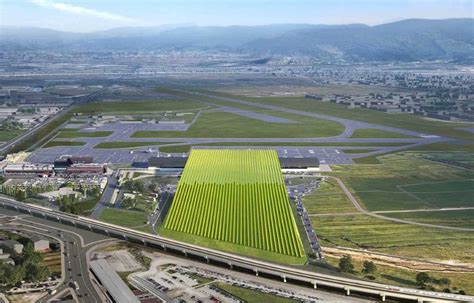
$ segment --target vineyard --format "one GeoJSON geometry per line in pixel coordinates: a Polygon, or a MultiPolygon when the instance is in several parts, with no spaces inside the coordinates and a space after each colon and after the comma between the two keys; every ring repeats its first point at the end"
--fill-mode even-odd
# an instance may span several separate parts
{"type": "Polygon", "coordinates": [[[193,235],[240,245],[284,255],[300,258],[304,258],[304,251],[297,227],[290,205],[279,163],[277,152],[269,150],[193,150],[188,160],[177,189],[171,208],[164,224],[164,229],[172,230],[193,235]]]}

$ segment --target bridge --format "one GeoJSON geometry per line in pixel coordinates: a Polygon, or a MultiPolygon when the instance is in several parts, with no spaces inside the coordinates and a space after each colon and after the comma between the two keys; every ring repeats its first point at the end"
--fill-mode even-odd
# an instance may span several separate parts
{"type": "Polygon", "coordinates": [[[72,215],[44,207],[23,203],[7,197],[0,196],[0,206],[4,208],[18,211],[49,220],[103,234],[130,242],[188,257],[198,258],[203,261],[229,267],[230,269],[248,272],[266,277],[278,278],[285,282],[291,282],[306,285],[315,288],[322,286],[327,288],[343,290],[348,296],[352,293],[368,296],[378,296],[383,302],[387,299],[410,300],[418,302],[474,302],[474,297],[456,294],[429,291],[388,285],[326,274],[311,271],[272,263],[194,245],[158,236],[80,216],[72,215]]]}

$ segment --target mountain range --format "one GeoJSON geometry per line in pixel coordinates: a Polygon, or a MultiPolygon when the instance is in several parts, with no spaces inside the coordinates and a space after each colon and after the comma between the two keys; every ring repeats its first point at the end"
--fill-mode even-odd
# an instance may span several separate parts
{"type": "Polygon", "coordinates": [[[122,28],[90,33],[73,33],[37,28],[19,28],[5,27],[0,29],[0,50],[36,50],[75,51],[189,51],[193,50],[215,52],[246,53],[264,56],[308,56],[331,60],[335,59],[353,62],[378,61],[409,61],[432,60],[450,60],[474,63],[474,18],[431,20],[423,19],[412,19],[372,26],[360,24],[337,25],[284,24],[257,26],[228,26],[224,27],[210,26],[178,25],[173,26],[122,28]]]}

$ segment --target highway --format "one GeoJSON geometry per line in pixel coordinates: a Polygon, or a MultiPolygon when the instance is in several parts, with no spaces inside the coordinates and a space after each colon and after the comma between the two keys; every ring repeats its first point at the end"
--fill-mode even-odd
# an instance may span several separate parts
{"type": "Polygon", "coordinates": [[[2,229],[12,230],[17,230],[27,234],[37,234],[42,235],[46,238],[53,238],[61,243],[62,263],[62,276],[63,282],[56,288],[57,292],[56,295],[47,295],[42,297],[38,302],[47,302],[70,287],[69,283],[74,280],[79,284],[79,289],[74,291],[81,302],[102,302],[103,298],[96,290],[89,276],[87,262],[87,251],[90,246],[85,244],[81,236],[72,231],[63,228],[54,224],[50,225],[46,225],[35,222],[22,217],[19,217],[14,223],[2,226],[2,229]]]}
{"type": "Polygon", "coordinates": [[[10,198],[1,196],[0,201],[0,206],[65,224],[73,225],[76,227],[118,238],[134,243],[139,243],[149,247],[156,248],[182,255],[199,257],[204,260],[225,264],[235,270],[239,269],[253,272],[257,275],[262,274],[279,277],[284,281],[296,281],[300,283],[305,283],[314,287],[323,286],[344,290],[347,294],[356,293],[365,295],[378,296],[383,300],[387,298],[410,300],[421,302],[474,302],[474,297],[455,294],[428,291],[387,285],[315,272],[267,262],[189,244],[155,235],[149,234],[83,217],[67,214],[43,207],[22,203],[10,198]]]}

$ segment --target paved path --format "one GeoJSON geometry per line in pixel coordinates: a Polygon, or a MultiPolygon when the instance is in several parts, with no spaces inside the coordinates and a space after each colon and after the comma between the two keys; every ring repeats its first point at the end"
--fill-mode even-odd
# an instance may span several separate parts
{"type": "Polygon", "coordinates": [[[440,225],[425,223],[418,222],[407,220],[395,218],[387,217],[376,213],[370,212],[366,210],[359,204],[357,200],[352,194],[342,181],[336,177],[329,176],[327,177],[335,180],[354,206],[359,212],[379,219],[386,220],[394,222],[399,223],[414,225],[425,227],[437,228],[449,230],[469,232],[474,232],[474,228],[453,227],[449,226],[440,225]]]}
{"type": "Polygon", "coordinates": [[[470,210],[474,210],[474,207],[460,207],[456,208],[444,208],[424,209],[420,209],[400,210],[381,211],[377,211],[371,212],[375,214],[394,213],[403,213],[422,212],[436,212],[453,211],[470,210]]]}

